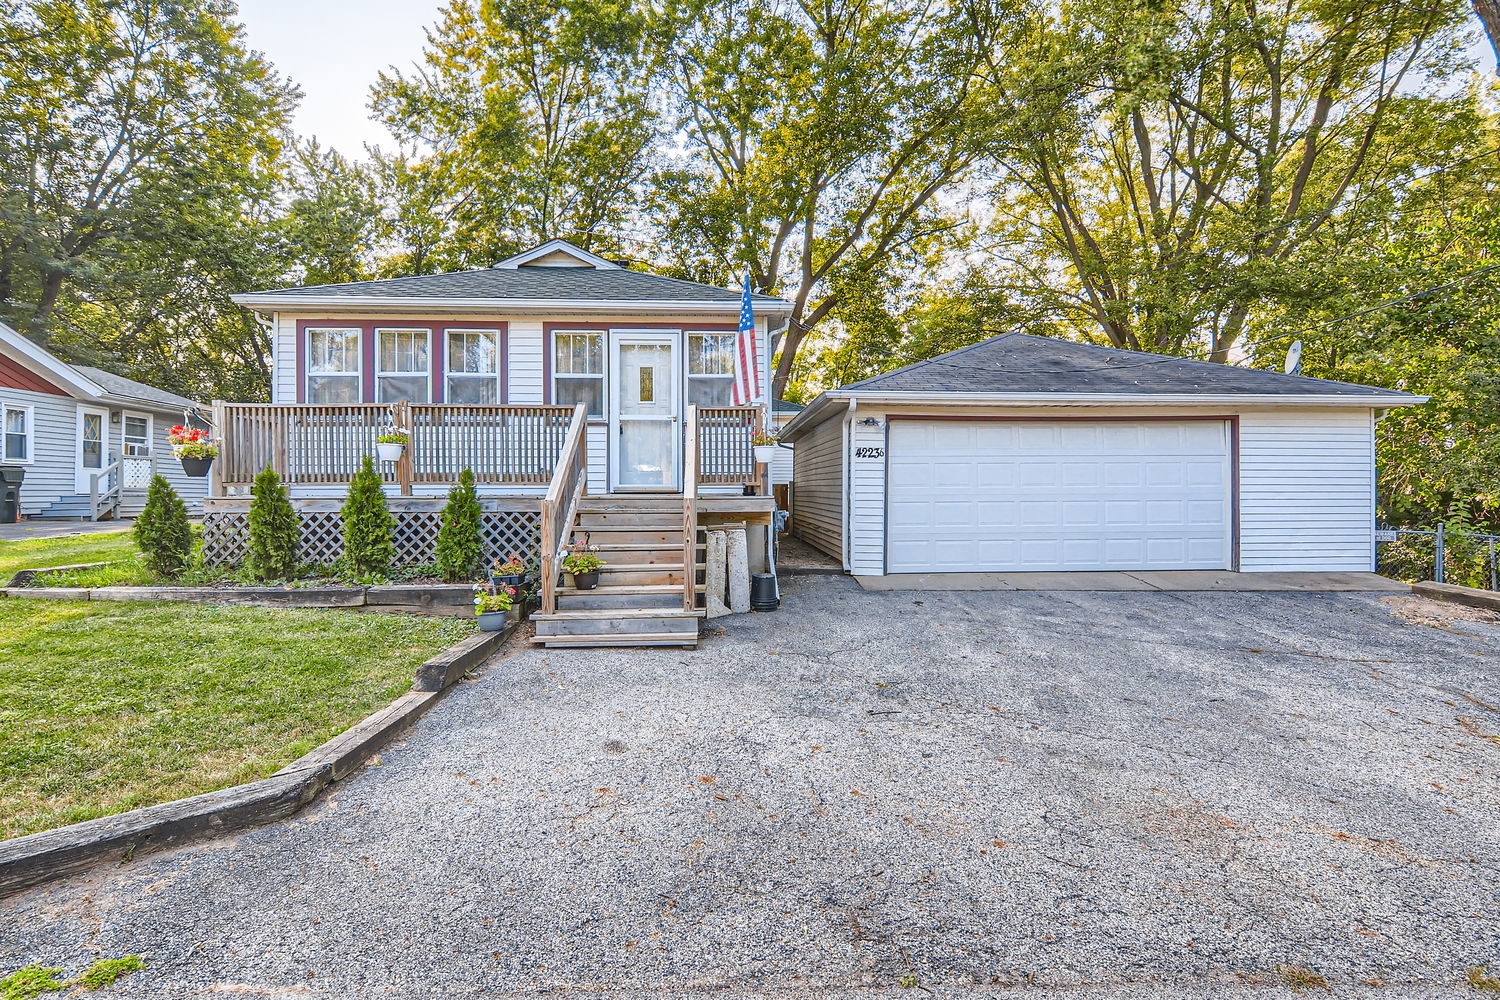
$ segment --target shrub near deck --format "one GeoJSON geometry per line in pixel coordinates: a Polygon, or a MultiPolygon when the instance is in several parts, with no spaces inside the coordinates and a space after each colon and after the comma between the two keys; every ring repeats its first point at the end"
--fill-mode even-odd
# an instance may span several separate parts
{"type": "Polygon", "coordinates": [[[417,664],[473,632],[469,621],[335,612],[168,604],[106,604],[7,599],[0,614],[0,838],[8,838],[188,796],[267,776],[407,690],[417,664]]]}

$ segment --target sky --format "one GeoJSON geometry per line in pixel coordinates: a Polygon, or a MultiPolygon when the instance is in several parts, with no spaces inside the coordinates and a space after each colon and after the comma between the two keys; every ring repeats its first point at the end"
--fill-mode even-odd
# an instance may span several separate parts
{"type": "Polygon", "coordinates": [[[263,53],[282,74],[300,86],[304,94],[293,124],[298,136],[311,136],[351,157],[362,158],[364,144],[390,143],[383,126],[369,118],[368,93],[379,72],[392,65],[406,70],[419,60],[425,38],[424,29],[437,20],[441,0],[240,0],[240,17],[249,47],[263,53]]]}

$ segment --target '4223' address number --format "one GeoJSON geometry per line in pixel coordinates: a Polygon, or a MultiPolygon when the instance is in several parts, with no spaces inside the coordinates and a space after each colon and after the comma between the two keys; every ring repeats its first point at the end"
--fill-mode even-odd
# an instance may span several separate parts
{"type": "Polygon", "coordinates": [[[863,458],[880,458],[885,456],[885,449],[880,447],[860,447],[856,449],[856,457],[863,458]]]}

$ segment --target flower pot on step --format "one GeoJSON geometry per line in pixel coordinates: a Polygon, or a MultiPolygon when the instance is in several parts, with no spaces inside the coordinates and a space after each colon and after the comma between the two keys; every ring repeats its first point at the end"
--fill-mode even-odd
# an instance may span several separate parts
{"type": "Polygon", "coordinates": [[[505,611],[479,613],[476,617],[479,630],[484,631],[500,631],[505,627],[509,613],[505,611]]]}
{"type": "Polygon", "coordinates": [[[184,472],[187,476],[199,478],[206,477],[209,473],[213,458],[181,457],[180,461],[184,472]]]}
{"type": "Polygon", "coordinates": [[[405,450],[405,445],[398,443],[376,443],[377,458],[382,462],[395,462],[400,460],[405,450]]]}
{"type": "Polygon", "coordinates": [[[596,588],[598,584],[600,574],[598,570],[590,572],[573,575],[574,585],[578,590],[592,590],[596,588]]]}
{"type": "Polygon", "coordinates": [[[527,580],[527,575],[523,573],[521,574],[490,574],[491,582],[496,586],[508,586],[514,588],[519,592],[524,588],[527,580]]]}

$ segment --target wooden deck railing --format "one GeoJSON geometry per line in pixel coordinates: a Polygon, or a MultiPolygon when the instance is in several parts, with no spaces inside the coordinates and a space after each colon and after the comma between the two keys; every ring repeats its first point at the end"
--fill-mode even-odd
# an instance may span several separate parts
{"type": "Polygon", "coordinates": [[[697,445],[695,457],[698,470],[696,483],[704,485],[747,484],[760,485],[763,472],[754,461],[751,438],[763,430],[763,411],[758,407],[697,407],[697,445]]]}
{"type": "Polygon", "coordinates": [[[573,409],[565,406],[473,406],[398,403],[390,404],[311,405],[215,403],[215,424],[220,452],[214,471],[215,482],[223,487],[245,487],[269,464],[288,485],[339,485],[348,483],[366,455],[375,457],[377,436],[398,429],[411,439],[400,462],[375,464],[384,482],[397,484],[405,495],[413,484],[452,484],[464,468],[471,469],[481,484],[548,485],[566,440],[573,409]]]}
{"type": "Polygon", "coordinates": [[[696,555],[697,521],[696,501],[699,476],[699,408],[691,403],[687,409],[684,446],[683,532],[682,551],[684,578],[683,610],[692,612],[696,607],[696,555]]]}
{"type": "Polygon", "coordinates": [[[551,614],[556,612],[556,585],[561,563],[580,499],[586,493],[587,477],[587,407],[579,402],[572,412],[560,453],[554,464],[547,493],[541,505],[540,536],[542,592],[541,599],[543,613],[551,614]]]}

